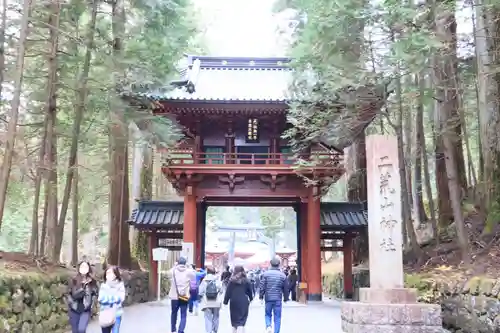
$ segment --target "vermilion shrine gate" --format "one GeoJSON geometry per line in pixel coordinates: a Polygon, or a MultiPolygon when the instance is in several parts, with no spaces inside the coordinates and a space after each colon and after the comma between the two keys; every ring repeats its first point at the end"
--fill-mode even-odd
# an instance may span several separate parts
{"type": "MultiPolygon", "coordinates": [[[[292,153],[288,142],[280,137],[290,125],[285,118],[288,107],[286,94],[291,78],[288,58],[226,58],[189,55],[184,80],[173,82],[177,87],[163,96],[147,96],[155,105],[154,114],[172,118],[182,129],[186,138],[171,150],[162,168],[163,173],[183,197],[183,202],[142,201],[134,212],[130,224],[149,235],[150,252],[155,247],[164,246],[173,250],[180,250],[179,240],[194,244],[196,266],[203,266],[206,211],[208,206],[292,206],[297,213],[298,235],[298,251],[297,262],[301,281],[306,283],[308,300],[322,300],[321,251],[344,251],[345,297],[352,297],[352,240],[360,229],[368,225],[364,206],[356,203],[320,203],[322,179],[337,180],[344,174],[343,152],[320,142],[297,154],[292,153]],[[310,162],[310,166],[297,168],[296,156],[310,162]],[[303,176],[314,180],[314,186],[305,182],[303,176]]],[[[158,269],[155,262],[151,262],[152,276],[156,278],[158,269]]],[[[139,99],[131,99],[130,103],[137,103],[139,99]]]]}

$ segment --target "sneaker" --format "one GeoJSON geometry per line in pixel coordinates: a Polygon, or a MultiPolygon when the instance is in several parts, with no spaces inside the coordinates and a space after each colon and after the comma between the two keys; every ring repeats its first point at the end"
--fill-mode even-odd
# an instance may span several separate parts
{"type": "Polygon", "coordinates": [[[266,329],[266,333],[272,333],[272,328],[271,327],[267,327],[266,329]]]}

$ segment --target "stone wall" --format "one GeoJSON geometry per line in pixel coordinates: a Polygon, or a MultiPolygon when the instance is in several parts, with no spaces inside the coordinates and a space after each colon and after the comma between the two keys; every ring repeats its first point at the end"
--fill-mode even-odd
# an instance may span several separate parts
{"type": "MultiPolygon", "coordinates": [[[[500,280],[476,277],[463,282],[458,279],[454,281],[442,281],[438,282],[433,278],[414,275],[407,275],[405,281],[408,288],[416,288],[419,292],[419,301],[429,303],[436,303],[442,305],[443,327],[452,332],[463,333],[500,333],[500,280]]],[[[323,291],[335,298],[341,298],[343,294],[343,278],[342,274],[323,276],[323,291]]],[[[355,288],[369,287],[369,274],[367,270],[354,273],[355,288]]]]}
{"type": "MultiPolygon", "coordinates": [[[[0,333],[66,333],[68,329],[67,307],[64,301],[63,297],[67,290],[67,284],[70,278],[69,274],[60,274],[53,276],[37,275],[11,276],[0,276],[0,333]]],[[[125,306],[150,301],[151,297],[148,289],[149,281],[148,272],[134,271],[132,272],[123,272],[122,275],[126,285],[127,295],[125,306]]],[[[165,280],[162,290],[162,294],[166,294],[168,284],[165,280]]]]}

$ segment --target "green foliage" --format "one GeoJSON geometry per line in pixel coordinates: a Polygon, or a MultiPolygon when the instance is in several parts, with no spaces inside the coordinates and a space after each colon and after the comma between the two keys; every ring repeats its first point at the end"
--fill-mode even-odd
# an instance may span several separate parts
{"type": "MultiPolygon", "coordinates": [[[[108,174],[110,170],[108,132],[110,105],[117,97],[114,80],[115,75],[120,75],[123,92],[134,86],[143,86],[149,89],[169,89],[168,83],[176,74],[176,65],[186,52],[198,47],[193,42],[197,32],[194,12],[190,0],[125,0],[125,30],[122,35],[124,48],[122,59],[114,59],[112,53],[112,32],[110,7],[108,3],[99,1],[99,6],[87,89],[88,93],[80,138],[78,158],[79,194],[79,231],[83,234],[92,232],[97,234],[89,239],[108,237],[102,226],[108,224],[108,174]],[[114,63],[120,62],[122,73],[114,73],[114,63]]],[[[34,175],[39,162],[38,153],[43,132],[42,126],[47,96],[48,28],[49,10],[45,4],[38,3],[33,7],[31,28],[25,63],[25,73],[23,89],[24,108],[21,121],[32,125],[23,127],[19,151],[25,144],[26,150],[14,163],[9,189],[8,206],[0,240],[0,249],[15,250],[26,250],[31,220],[34,182],[25,173],[34,175]]],[[[78,85],[86,49],[85,44],[91,16],[91,3],[84,0],[70,0],[70,4],[61,8],[58,61],[59,65],[57,98],[58,172],[58,192],[61,200],[63,191],[75,109],[78,85]]],[[[178,139],[179,131],[169,119],[151,115],[149,110],[140,110],[119,101],[124,109],[126,122],[135,122],[143,132],[143,139],[156,144],[167,146],[178,139]]],[[[16,8],[12,8],[14,14],[8,18],[11,29],[17,29],[16,8]]],[[[42,186],[39,224],[43,214],[44,190],[42,186]]],[[[8,65],[12,62],[15,49],[7,57],[8,65]]],[[[10,67],[6,79],[10,80],[10,67]]]]}
{"type": "Polygon", "coordinates": [[[301,103],[292,103],[288,121],[295,125],[287,134],[296,149],[319,139],[328,142],[334,142],[344,135],[346,126],[348,131],[355,128],[359,122],[358,99],[346,100],[343,94],[361,87],[386,86],[390,79],[416,73],[427,67],[427,59],[440,45],[430,32],[425,23],[427,8],[418,9],[403,5],[399,2],[388,0],[371,4],[364,1],[328,0],[297,0],[290,4],[308,17],[304,24],[296,31],[296,39],[292,49],[296,74],[294,86],[294,96],[301,103]]]}

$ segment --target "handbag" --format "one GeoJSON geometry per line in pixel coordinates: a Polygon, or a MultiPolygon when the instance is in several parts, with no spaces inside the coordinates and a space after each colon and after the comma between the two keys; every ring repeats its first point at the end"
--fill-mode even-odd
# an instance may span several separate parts
{"type": "Polygon", "coordinates": [[[176,279],[175,270],[173,273],[173,278],[175,286],[177,296],[178,300],[186,302],[190,301],[189,300],[189,295],[181,295],[179,292],[178,285],[176,279]]]}
{"type": "Polygon", "coordinates": [[[99,323],[101,327],[109,327],[114,325],[116,321],[116,314],[117,310],[113,305],[112,307],[101,310],[100,309],[99,316],[99,323]]]}

